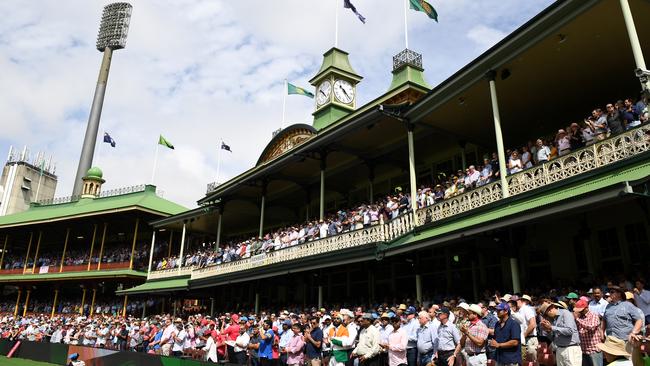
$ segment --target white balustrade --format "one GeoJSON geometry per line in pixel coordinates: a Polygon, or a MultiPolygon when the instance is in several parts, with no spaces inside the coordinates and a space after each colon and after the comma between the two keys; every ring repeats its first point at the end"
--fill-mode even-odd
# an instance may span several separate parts
{"type": "Polygon", "coordinates": [[[171,278],[179,276],[183,276],[190,275],[195,268],[198,268],[195,266],[188,266],[186,267],[182,267],[179,271],[179,268],[175,268],[162,270],[153,271],[148,274],[147,279],[149,280],[154,279],[167,278],[171,278]]]}

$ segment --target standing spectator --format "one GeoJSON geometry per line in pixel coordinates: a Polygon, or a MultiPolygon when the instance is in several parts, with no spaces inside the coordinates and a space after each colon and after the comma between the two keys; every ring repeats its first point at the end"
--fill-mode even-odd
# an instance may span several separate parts
{"type": "Polygon", "coordinates": [[[625,127],[620,114],[615,105],[610,103],[606,105],[607,113],[607,124],[609,128],[611,134],[618,134],[623,132],[625,127]]]}
{"type": "Polygon", "coordinates": [[[523,316],[524,320],[523,332],[524,338],[524,343],[526,351],[524,354],[528,361],[533,361],[534,363],[537,359],[537,350],[538,346],[536,313],[534,309],[530,306],[531,298],[529,295],[523,295],[517,301],[518,312],[523,316]]]}
{"type": "Polygon", "coordinates": [[[303,351],[305,344],[302,334],[302,327],[300,323],[296,323],[292,325],[291,330],[293,332],[293,336],[286,347],[287,351],[287,364],[290,366],[298,366],[303,364],[304,360],[304,351],[303,351]]]}
{"type": "Polygon", "coordinates": [[[249,347],[248,346],[251,338],[247,331],[245,325],[240,325],[240,329],[239,334],[235,342],[234,349],[234,361],[239,365],[247,365],[247,360],[246,351],[249,347]]]}
{"type": "Polygon", "coordinates": [[[614,336],[622,340],[627,341],[638,335],[641,331],[643,326],[643,320],[637,308],[632,304],[624,299],[625,295],[623,290],[617,286],[612,286],[609,290],[611,298],[611,302],[607,306],[603,318],[605,333],[608,336],[614,336]]]}
{"type": "Polygon", "coordinates": [[[305,350],[306,356],[311,366],[321,366],[321,349],[323,338],[323,330],[319,326],[319,319],[313,315],[309,320],[309,326],[304,333],[304,337],[306,345],[305,350]]]}
{"type": "Polygon", "coordinates": [[[260,335],[260,341],[259,348],[258,352],[261,366],[271,366],[272,361],[273,357],[273,350],[272,350],[275,334],[273,330],[271,329],[272,325],[272,321],[267,319],[262,324],[262,328],[259,333],[260,335]]]}
{"type": "Polygon", "coordinates": [[[557,366],[570,366],[582,364],[582,351],[580,347],[580,341],[574,316],[567,310],[558,305],[550,303],[544,303],[539,310],[540,314],[545,318],[541,322],[541,327],[551,335],[553,344],[556,348],[556,356],[557,366]]]}
{"type": "Polygon", "coordinates": [[[521,161],[522,159],[523,168],[526,169],[531,168],[533,165],[532,156],[527,145],[524,145],[522,148],[521,161]]]}
{"type": "MultiPolygon", "coordinates": [[[[217,363],[218,363],[217,347],[217,343],[214,336],[211,335],[213,334],[209,334],[207,338],[206,345],[205,343],[204,349],[206,353],[206,360],[210,362],[217,363]]],[[[235,357],[236,359],[236,355],[232,355],[235,357]]]]}
{"type": "Polygon", "coordinates": [[[287,366],[287,357],[288,355],[286,349],[290,341],[294,335],[291,329],[292,323],[290,319],[286,319],[282,322],[281,329],[281,336],[278,344],[280,352],[280,356],[279,358],[281,366],[287,366]]]}
{"type": "Polygon", "coordinates": [[[645,323],[646,325],[650,324],[650,291],[644,289],[645,285],[645,280],[639,279],[635,282],[635,286],[633,290],[636,303],[636,305],[640,308],[644,315],[645,319],[645,323]]]}
{"type": "Polygon", "coordinates": [[[361,330],[359,333],[359,337],[358,344],[352,352],[352,357],[359,357],[359,366],[379,366],[379,358],[378,356],[381,349],[380,342],[380,336],[376,327],[372,326],[373,316],[369,313],[364,313],[361,318],[361,330]]]}
{"type": "Polygon", "coordinates": [[[595,313],[602,317],[604,314],[606,306],[609,304],[603,297],[602,291],[599,287],[595,287],[588,292],[592,295],[592,299],[588,303],[590,311],[595,313]]]}
{"type": "Polygon", "coordinates": [[[437,328],[431,321],[430,314],[422,310],[418,315],[419,326],[417,329],[417,348],[419,361],[417,365],[423,366],[430,365],[433,358],[435,344],[437,337],[437,328]]]}
{"type": "Polygon", "coordinates": [[[587,303],[583,298],[574,305],[573,311],[579,335],[581,349],[583,356],[583,363],[587,366],[603,366],[603,357],[597,345],[602,340],[601,323],[600,316],[596,313],[590,311],[587,303]]]}
{"type": "Polygon", "coordinates": [[[626,349],[626,345],[624,341],[612,336],[608,336],[604,343],[598,344],[598,348],[602,351],[605,359],[608,365],[617,366],[632,366],[633,364],[630,359],[631,355],[626,349]]]}
{"type": "Polygon", "coordinates": [[[438,332],[436,346],[437,344],[436,352],[438,357],[435,363],[436,366],[447,366],[452,365],[455,363],[457,355],[457,349],[459,353],[460,337],[460,333],[457,327],[449,321],[450,310],[446,307],[442,307],[437,312],[437,317],[440,322],[440,326],[438,328],[438,332]]]}
{"type": "Polygon", "coordinates": [[[508,173],[510,174],[514,174],[522,170],[523,170],[523,164],[521,158],[520,158],[517,150],[514,150],[511,154],[509,159],[508,162],[508,173]]]}
{"type": "Polygon", "coordinates": [[[176,331],[173,337],[172,355],[176,357],[180,357],[182,355],[185,343],[187,337],[187,333],[183,327],[183,324],[180,322],[176,322],[176,331]]]}
{"type": "Polygon", "coordinates": [[[478,304],[480,305],[482,311],[481,320],[486,326],[488,329],[488,337],[486,343],[486,356],[488,360],[495,360],[495,348],[490,345],[490,341],[494,338],[494,334],[495,328],[498,322],[497,318],[488,308],[489,303],[482,302],[478,304]]]}
{"type": "Polygon", "coordinates": [[[261,342],[260,331],[260,327],[253,327],[253,331],[248,344],[248,350],[250,358],[250,366],[259,366],[260,362],[259,351],[261,342]]]}
{"type": "Polygon", "coordinates": [[[491,340],[490,345],[496,349],[496,355],[495,355],[497,366],[510,366],[519,365],[522,361],[521,357],[522,355],[520,346],[521,332],[519,324],[510,317],[510,308],[507,303],[503,302],[496,306],[499,323],[495,326],[494,339],[491,340]]]}
{"type": "Polygon", "coordinates": [[[420,325],[417,319],[416,320],[415,307],[410,306],[404,310],[404,314],[406,315],[405,322],[401,328],[407,333],[409,340],[407,346],[407,361],[408,366],[417,366],[417,330],[420,325]]]}
{"type": "Polygon", "coordinates": [[[393,332],[393,327],[390,323],[392,318],[388,313],[383,313],[380,318],[380,322],[378,328],[380,335],[380,339],[382,347],[382,352],[380,355],[380,365],[384,366],[388,365],[389,361],[388,350],[389,341],[389,337],[393,332]]]}
{"type": "Polygon", "coordinates": [[[471,304],[468,313],[469,324],[462,324],[460,330],[463,335],[461,339],[461,343],[464,344],[464,349],[467,356],[467,366],[483,366],[487,364],[486,345],[489,331],[486,325],[480,319],[482,311],[479,305],[471,304]]]}
{"type": "Polygon", "coordinates": [[[570,140],[567,133],[564,129],[560,129],[557,133],[555,139],[555,143],[557,147],[558,151],[558,155],[561,156],[568,154],[571,150],[570,140]]]}
{"type": "Polygon", "coordinates": [[[584,134],[578,123],[573,122],[570,126],[569,130],[567,131],[570,144],[570,149],[573,151],[585,146],[584,134]]]}
{"type": "Polygon", "coordinates": [[[541,164],[547,162],[550,158],[551,152],[548,146],[545,145],[542,139],[538,139],[536,142],[537,150],[537,160],[539,164],[541,164]]]}
{"type": "MultiPolygon", "coordinates": [[[[388,341],[384,346],[388,351],[388,366],[398,366],[407,364],[406,349],[408,341],[408,335],[400,328],[401,320],[396,316],[389,319],[392,324],[392,330],[389,336],[388,341]]],[[[422,365],[423,366],[427,366],[427,364],[422,365]]]]}
{"type": "Polygon", "coordinates": [[[607,137],[608,125],[607,121],[607,117],[599,107],[592,112],[592,116],[594,120],[590,125],[594,130],[594,136],[598,141],[603,140],[607,137]]]}

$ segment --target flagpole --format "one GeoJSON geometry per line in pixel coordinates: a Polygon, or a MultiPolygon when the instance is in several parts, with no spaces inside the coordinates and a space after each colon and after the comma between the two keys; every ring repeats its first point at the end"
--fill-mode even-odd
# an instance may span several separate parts
{"type": "Polygon", "coordinates": [[[288,82],[286,78],[285,77],[284,84],[283,100],[282,115],[282,121],[281,128],[284,128],[285,124],[286,106],[286,100],[288,92],[288,82]]]}
{"type": "Polygon", "coordinates": [[[221,144],[219,145],[217,167],[217,174],[216,181],[217,185],[221,183],[219,181],[220,177],[220,173],[221,157],[221,153],[223,142],[221,139],[221,144]]]}
{"type": "Polygon", "coordinates": [[[151,185],[154,185],[155,172],[156,172],[158,158],[159,148],[160,144],[159,143],[155,145],[157,146],[156,147],[154,161],[153,166],[151,180],[151,185]]]}
{"type": "Polygon", "coordinates": [[[410,0],[404,0],[404,28],[405,44],[405,48],[408,49],[408,30],[407,19],[408,5],[408,1],[410,0]]]}
{"type": "Polygon", "coordinates": [[[338,48],[338,27],[339,19],[338,21],[339,13],[339,7],[338,0],[335,0],[335,38],[334,47],[338,48]]]}

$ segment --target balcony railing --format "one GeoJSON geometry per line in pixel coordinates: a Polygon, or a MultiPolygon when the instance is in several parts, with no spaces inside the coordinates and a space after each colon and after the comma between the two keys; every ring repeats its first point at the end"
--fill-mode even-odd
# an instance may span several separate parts
{"type": "Polygon", "coordinates": [[[179,276],[183,276],[190,275],[196,267],[194,266],[189,266],[187,267],[177,268],[155,271],[150,272],[147,277],[148,280],[153,279],[167,278],[179,276]]]}
{"type": "MultiPolygon", "coordinates": [[[[270,265],[360,246],[383,242],[389,242],[411,232],[415,227],[444,219],[484,206],[502,199],[501,183],[497,181],[450,198],[430,206],[418,209],[415,214],[408,212],[388,222],[353,231],[234,261],[202,268],[186,267],[179,272],[178,268],[149,273],[149,279],[169,277],[191,274],[192,279],[204,278],[253,269],[270,265]]],[[[645,125],[593,144],[529,169],[508,176],[509,194],[513,196],[574,177],[597,168],[615,163],[650,150],[650,126],[645,125]]]]}

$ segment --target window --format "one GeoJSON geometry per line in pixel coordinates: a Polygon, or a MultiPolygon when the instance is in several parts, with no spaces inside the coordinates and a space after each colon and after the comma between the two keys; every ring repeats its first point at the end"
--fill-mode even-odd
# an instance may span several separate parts
{"type": "Polygon", "coordinates": [[[650,256],[650,246],[648,242],[646,227],[643,222],[636,223],[625,225],[625,235],[627,244],[629,249],[630,258],[633,265],[642,265],[647,257],[650,256]]]}

